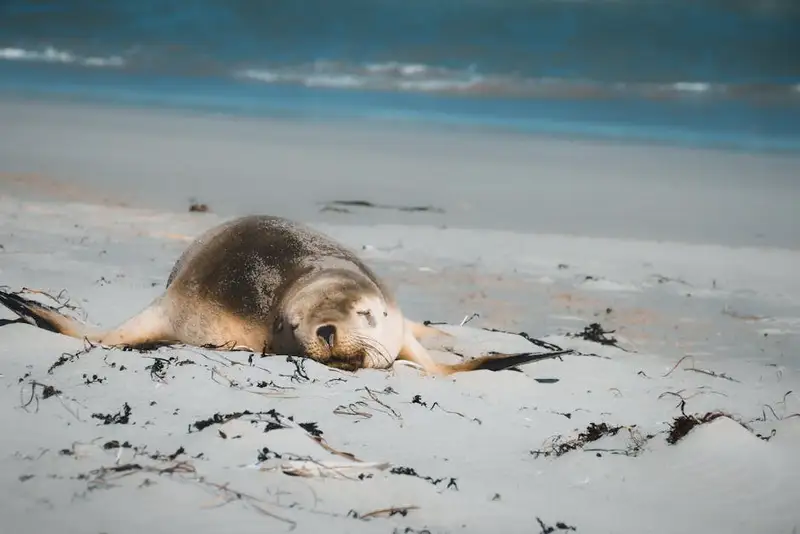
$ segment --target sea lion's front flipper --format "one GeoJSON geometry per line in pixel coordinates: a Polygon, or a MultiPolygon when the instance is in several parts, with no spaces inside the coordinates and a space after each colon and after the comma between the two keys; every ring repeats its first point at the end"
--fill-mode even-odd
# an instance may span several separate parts
{"type": "Polygon", "coordinates": [[[58,309],[23,297],[18,293],[0,291],[0,303],[16,314],[24,321],[45,330],[107,346],[139,347],[170,343],[172,339],[170,325],[157,300],[140,313],[114,329],[106,331],[95,329],[61,313],[58,309]]]}
{"type": "Polygon", "coordinates": [[[449,374],[443,365],[435,362],[428,352],[426,348],[422,346],[416,338],[411,330],[407,330],[405,334],[404,342],[398,354],[396,359],[408,361],[418,365],[426,372],[430,374],[440,375],[449,374]]]}

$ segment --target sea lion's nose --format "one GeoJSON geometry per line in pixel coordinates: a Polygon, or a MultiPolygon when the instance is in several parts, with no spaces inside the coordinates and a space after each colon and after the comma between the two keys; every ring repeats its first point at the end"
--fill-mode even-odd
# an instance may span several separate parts
{"type": "Polygon", "coordinates": [[[328,346],[332,348],[335,343],[335,338],[336,330],[335,326],[331,325],[324,325],[319,327],[316,331],[316,335],[328,344],[328,346]]]}

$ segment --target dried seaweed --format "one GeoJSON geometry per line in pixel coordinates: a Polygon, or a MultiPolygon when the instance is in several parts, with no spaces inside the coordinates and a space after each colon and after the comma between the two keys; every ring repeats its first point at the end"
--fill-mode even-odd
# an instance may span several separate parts
{"type": "Polygon", "coordinates": [[[665,374],[661,376],[665,377],[669,376],[684,360],[691,358],[693,362],[692,367],[688,368],[683,368],[684,371],[690,371],[699,373],[714,377],[723,379],[734,382],[740,383],[740,381],[735,379],[724,373],[717,373],[713,371],[705,369],[697,368],[694,365],[694,356],[690,355],[687,355],[678,360],[678,362],[665,374]]]}
{"type": "Polygon", "coordinates": [[[256,415],[267,414],[267,412],[252,412],[248,410],[245,410],[240,412],[233,412],[226,414],[215,413],[211,417],[196,421],[189,425],[189,433],[191,433],[193,427],[197,431],[201,431],[210,426],[217,424],[223,424],[231,420],[239,418],[246,415],[256,415]]]}
{"type": "Polygon", "coordinates": [[[361,407],[371,409],[385,413],[398,420],[402,420],[401,414],[380,399],[378,395],[382,394],[386,395],[398,393],[393,388],[387,387],[380,391],[374,391],[365,386],[354,391],[365,391],[369,398],[362,397],[363,400],[347,405],[340,405],[333,412],[338,415],[357,415],[366,418],[371,417],[371,414],[358,410],[357,407],[361,407]],[[377,406],[377,408],[370,406],[369,400],[377,406]]]}
{"type": "Polygon", "coordinates": [[[492,328],[482,328],[486,331],[496,333],[501,333],[519,336],[536,346],[546,349],[549,351],[558,352],[566,354],[574,351],[566,350],[552,343],[535,338],[524,332],[514,332],[492,328]]]}
{"type": "Polygon", "coordinates": [[[97,346],[86,340],[84,340],[84,348],[73,353],[65,352],[49,367],[47,373],[52,374],[55,369],[62,366],[67,363],[70,363],[80,358],[80,356],[87,354],[97,346]]]}
{"type": "Polygon", "coordinates": [[[552,534],[557,531],[577,531],[576,527],[568,525],[562,522],[558,522],[553,526],[547,526],[537,515],[536,520],[541,530],[539,534],[552,534]]]}
{"type": "Polygon", "coordinates": [[[125,402],[121,410],[114,414],[93,413],[90,417],[97,419],[102,420],[104,425],[115,424],[129,424],[132,410],[129,404],[125,402]]]}
{"type": "Polygon", "coordinates": [[[292,375],[288,375],[280,374],[281,377],[289,378],[291,382],[299,382],[297,383],[307,382],[311,380],[308,375],[305,367],[306,359],[292,356],[286,356],[286,361],[293,364],[295,367],[294,371],[292,375]]]}
{"type": "Polygon", "coordinates": [[[190,205],[188,211],[194,213],[205,213],[210,212],[210,208],[207,204],[198,202],[194,199],[190,199],[190,205]]]}
{"type": "Polygon", "coordinates": [[[322,203],[321,212],[329,211],[343,213],[352,213],[348,208],[366,208],[394,210],[404,212],[429,212],[442,214],[446,212],[444,209],[431,206],[406,206],[374,203],[369,201],[361,200],[335,200],[322,203]]]}
{"type": "Polygon", "coordinates": [[[120,448],[124,448],[128,449],[135,448],[127,441],[121,443],[116,440],[112,440],[107,442],[103,445],[103,449],[107,450],[120,448]]]}
{"type": "Polygon", "coordinates": [[[609,337],[608,334],[613,334],[615,330],[604,330],[600,323],[595,322],[585,327],[583,331],[578,333],[567,334],[568,337],[578,338],[608,346],[612,346],[627,351],[627,350],[619,346],[617,339],[612,336],[609,337]]]}
{"type": "Polygon", "coordinates": [[[560,436],[558,436],[547,450],[532,450],[531,453],[536,459],[540,456],[548,457],[552,455],[558,457],[569,452],[583,447],[587,444],[598,440],[606,436],[615,436],[623,426],[611,426],[604,422],[599,424],[590,422],[585,431],[580,432],[575,438],[560,443],[560,436]]]}
{"type": "MultiPolygon", "coordinates": [[[[53,386],[45,384],[33,380],[30,381],[31,389],[31,393],[29,398],[26,402],[22,402],[21,407],[26,410],[32,403],[36,402],[36,411],[38,411],[39,395],[37,395],[37,388],[41,388],[41,399],[44,400],[52,397],[56,397],[62,394],[62,392],[53,386]]],[[[22,392],[20,392],[20,396],[22,399],[22,392]]],[[[20,379],[21,382],[24,379],[20,379]]]]}
{"type": "MultiPolygon", "coordinates": [[[[467,418],[467,416],[462,413],[455,411],[446,409],[441,406],[437,400],[430,406],[429,410],[432,411],[437,408],[443,412],[459,416],[463,418],[467,418]]],[[[427,402],[423,401],[421,395],[417,394],[412,399],[411,404],[417,404],[423,407],[428,408],[427,402]]],[[[471,418],[471,420],[477,422],[479,425],[483,422],[477,418],[471,418]]]]}
{"type": "Polygon", "coordinates": [[[352,518],[364,520],[380,516],[391,517],[397,515],[404,517],[407,517],[408,511],[420,509],[415,505],[410,505],[408,506],[393,506],[393,507],[375,510],[364,514],[359,514],[354,510],[350,510],[347,515],[352,518]]]}
{"type": "MultiPolygon", "coordinates": [[[[558,357],[560,359],[561,356],[576,353],[571,349],[564,349],[552,343],[535,338],[524,332],[514,332],[493,328],[488,328],[484,327],[482,330],[494,333],[500,333],[519,336],[535,346],[546,349],[549,352],[537,353],[528,353],[504,354],[504,356],[510,357],[516,357],[522,360],[526,363],[545,359],[558,357]]],[[[425,326],[438,325],[445,325],[449,323],[426,320],[422,322],[425,326]]],[[[507,366],[507,358],[498,361],[498,365],[507,366]]],[[[500,355],[501,353],[490,351],[486,355],[500,355]]],[[[474,317],[469,316],[465,319],[466,323],[474,317]]],[[[464,357],[464,355],[459,354],[451,350],[455,354],[464,357]]],[[[486,369],[492,369],[488,363],[486,369]]],[[[519,370],[512,367],[508,370],[519,370]]]]}
{"type": "MultiPolygon", "coordinates": [[[[121,464],[108,467],[103,466],[85,473],[79,474],[76,478],[87,482],[88,490],[92,491],[108,487],[110,480],[133,475],[137,473],[150,473],[158,475],[182,475],[201,486],[210,488],[221,493],[226,496],[225,502],[239,501],[260,513],[289,525],[292,529],[296,527],[296,522],[278,515],[262,507],[263,502],[260,498],[232,488],[227,484],[220,484],[209,481],[207,477],[198,475],[193,465],[185,461],[179,461],[165,467],[158,467],[136,463],[121,464]]],[[[144,483],[139,487],[144,487],[150,484],[144,483]]]]}
{"type": "Polygon", "coordinates": [[[424,476],[417,473],[415,469],[408,467],[397,466],[390,469],[390,474],[412,476],[424,480],[435,486],[437,486],[446,480],[448,481],[446,488],[447,489],[455,488],[453,489],[458,490],[457,482],[457,478],[451,477],[434,478],[429,476],[424,476]]]}
{"type": "MultiPolygon", "coordinates": [[[[725,413],[717,411],[718,412],[708,412],[700,417],[683,413],[679,416],[674,418],[670,425],[670,429],[666,440],[669,445],[674,445],[684,437],[696,426],[711,422],[721,417],[727,417],[735,421],[733,417],[725,413]]],[[[744,428],[748,427],[739,422],[744,428]]]]}
{"type": "Polygon", "coordinates": [[[97,383],[101,384],[106,381],[106,377],[100,377],[96,374],[93,374],[90,378],[85,372],[82,376],[84,380],[84,385],[89,385],[97,383]]]}

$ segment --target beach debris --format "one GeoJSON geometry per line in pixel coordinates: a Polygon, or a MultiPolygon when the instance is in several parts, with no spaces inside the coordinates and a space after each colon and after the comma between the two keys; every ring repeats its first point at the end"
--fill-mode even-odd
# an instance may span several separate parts
{"type": "Polygon", "coordinates": [[[428,403],[422,399],[421,395],[417,394],[412,399],[411,404],[416,404],[421,406],[427,408],[431,411],[437,408],[442,411],[446,413],[456,415],[463,418],[471,420],[478,423],[479,425],[483,423],[479,418],[469,418],[462,413],[456,411],[448,410],[444,408],[440,405],[438,401],[433,402],[429,408],[428,407],[428,403]]]}
{"type": "MultiPolygon", "coordinates": [[[[22,403],[22,408],[26,408],[35,401],[37,404],[37,411],[39,398],[37,394],[37,388],[41,388],[41,399],[44,400],[61,394],[63,392],[52,386],[33,380],[30,381],[31,391],[30,397],[26,402],[22,403]]],[[[21,383],[23,379],[21,377],[20,382],[21,383]]]]}
{"type": "Polygon", "coordinates": [[[627,351],[627,350],[619,346],[618,341],[615,337],[607,335],[615,333],[615,330],[604,330],[600,323],[595,322],[585,327],[583,331],[576,333],[570,333],[566,334],[567,337],[578,338],[608,346],[612,346],[621,350],[627,351]]]}
{"type": "MultiPolygon", "coordinates": [[[[786,414],[782,416],[779,416],[771,405],[765,404],[762,408],[762,416],[754,420],[756,421],[767,422],[767,415],[766,408],[770,411],[775,420],[780,421],[786,419],[797,417],[800,417],[800,413],[786,414]]],[[[775,405],[782,404],[783,406],[783,411],[786,412],[787,405],[786,402],[787,397],[793,393],[793,391],[789,389],[784,395],[781,401],[776,402],[775,405]]]]}
{"type": "Polygon", "coordinates": [[[291,476],[297,476],[309,478],[334,478],[339,479],[362,480],[372,477],[364,474],[365,471],[375,470],[381,471],[386,469],[391,465],[387,462],[332,462],[308,460],[290,460],[280,464],[276,469],[280,469],[285,474],[291,476]]]}
{"type": "Polygon", "coordinates": [[[534,380],[539,383],[547,384],[551,384],[556,383],[560,381],[560,379],[556,378],[538,378],[534,377],[534,380]]]}
{"type": "MultiPolygon", "coordinates": [[[[681,415],[674,418],[670,425],[666,440],[668,444],[673,445],[686,436],[694,427],[711,422],[721,417],[725,417],[735,422],[751,433],[756,434],[749,426],[728,413],[720,411],[713,411],[707,412],[702,416],[686,414],[685,410],[686,406],[686,400],[679,393],[665,392],[659,398],[664,395],[671,394],[682,399],[678,405],[681,411],[681,415]]],[[[757,435],[758,438],[765,439],[761,436],[757,435]]],[[[767,420],[764,413],[764,420],[767,420]]]]}
{"type": "Polygon", "coordinates": [[[463,326],[465,325],[474,319],[480,317],[479,313],[476,312],[469,315],[466,315],[459,325],[459,326],[463,326]]]}
{"type": "Polygon", "coordinates": [[[50,385],[45,385],[37,383],[33,383],[37,385],[43,386],[42,393],[42,399],[46,399],[60,394],[63,392],[50,385]]]}
{"type": "Polygon", "coordinates": [[[576,527],[568,525],[562,522],[558,522],[553,526],[547,526],[537,515],[536,519],[538,523],[541,530],[539,534],[552,534],[558,531],[577,531],[576,527]]]}
{"type": "Polygon", "coordinates": [[[755,322],[762,321],[766,319],[766,317],[758,315],[738,312],[737,310],[733,309],[726,303],[723,308],[721,313],[730,317],[744,321],[749,322],[755,322]]]}
{"type": "MultiPolygon", "coordinates": [[[[273,409],[255,412],[247,410],[225,414],[216,413],[207,419],[199,420],[189,425],[188,432],[191,433],[194,427],[197,432],[216,424],[223,424],[229,421],[247,416],[252,424],[266,423],[264,433],[279,429],[296,429],[330,453],[354,461],[360,461],[353,454],[335,449],[328,444],[322,436],[323,432],[318,427],[316,422],[296,423],[293,416],[285,416],[273,409]]],[[[283,457],[265,447],[259,454],[263,453],[264,459],[279,458],[283,457]]],[[[298,457],[294,459],[308,459],[298,457]]]]}
{"type": "Polygon", "coordinates": [[[695,367],[694,364],[694,355],[685,355],[665,374],[661,377],[668,377],[685,359],[692,359],[692,367],[682,369],[685,371],[695,372],[718,378],[724,379],[733,382],[740,383],[740,381],[731,377],[724,373],[717,373],[713,371],[695,367]]]}
{"type": "Polygon", "coordinates": [[[365,419],[371,418],[374,415],[364,410],[369,409],[369,405],[363,401],[359,401],[345,405],[338,405],[333,411],[334,414],[339,415],[353,416],[365,419]]]}
{"type": "Polygon", "coordinates": [[[426,529],[417,530],[411,527],[407,527],[401,528],[402,527],[397,527],[393,529],[392,534],[432,534],[430,530],[426,529]]]}
{"type": "Polygon", "coordinates": [[[210,212],[210,208],[207,204],[198,202],[194,199],[190,199],[189,212],[198,213],[205,213],[210,212]]]}
{"type": "Polygon", "coordinates": [[[130,416],[132,412],[130,405],[125,401],[121,409],[121,410],[113,414],[93,413],[90,417],[97,419],[102,420],[104,425],[117,424],[130,424],[130,416]]]}
{"type": "Polygon", "coordinates": [[[530,454],[537,458],[541,456],[547,457],[552,456],[559,457],[573,450],[581,449],[587,452],[601,452],[607,452],[615,454],[623,454],[629,456],[636,456],[642,451],[646,442],[654,437],[652,434],[642,435],[636,425],[626,426],[619,425],[615,426],[603,423],[590,423],[585,430],[581,432],[574,438],[561,442],[562,436],[558,435],[547,440],[548,444],[543,449],[531,450],[530,454]],[[597,441],[606,436],[615,436],[623,428],[628,430],[631,440],[630,445],[625,449],[608,449],[586,448],[585,445],[597,441]]]}
{"type": "MultiPolygon", "coordinates": [[[[126,463],[100,467],[87,472],[78,474],[75,478],[86,482],[88,491],[93,491],[110,487],[112,481],[137,474],[164,475],[181,476],[187,480],[216,491],[222,494],[224,503],[231,502],[240,502],[257,512],[263,515],[287,524],[292,528],[296,527],[296,522],[292,520],[281,516],[267,509],[268,504],[260,498],[234,488],[228,483],[221,484],[211,481],[208,476],[198,474],[196,468],[188,461],[179,461],[169,460],[173,455],[160,455],[153,461],[160,462],[155,465],[150,465],[147,461],[126,463]]],[[[139,487],[148,487],[154,483],[146,477],[139,487]]]]}
{"type": "Polygon", "coordinates": [[[90,378],[85,372],[82,376],[85,385],[89,385],[97,383],[100,384],[104,383],[107,379],[105,377],[101,377],[94,373],[90,378]]]}
{"type": "Polygon", "coordinates": [[[679,278],[674,278],[665,276],[658,274],[654,274],[650,276],[655,279],[658,284],[671,283],[675,283],[687,286],[692,286],[689,283],[679,278]]]}
{"type": "MultiPolygon", "coordinates": [[[[388,508],[380,509],[361,514],[351,509],[346,516],[356,519],[366,520],[375,517],[389,517],[397,515],[407,516],[408,511],[420,509],[415,505],[411,505],[407,506],[395,506],[388,508]]],[[[409,529],[402,531],[406,533],[417,532],[430,534],[430,532],[426,530],[422,531],[416,531],[409,529]]],[[[398,532],[396,528],[394,532],[398,532]]]]}
{"type": "Polygon", "coordinates": [[[732,417],[722,412],[708,412],[702,416],[698,417],[694,415],[686,415],[685,413],[673,419],[673,421],[670,425],[670,429],[666,440],[668,444],[673,445],[687,435],[695,426],[711,422],[721,417],[727,417],[735,421],[732,417]]]}
{"type": "Polygon", "coordinates": [[[151,379],[155,378],[160,381],[165,380],[168,366],[169,366],[169,361],[163,358],[153,357],[154,362],[152,364],[145,367],[145,370],[149,370],[150,372],[151,379]]]}
{"type": "Polygon", "coordinates": [[[415,395],[412,399],[411,403],[414,404],[418,404],[424,407],[428,406],[426,402],[422,401],[421,396],[419,395],[415,395]]]}
{"type": "Polygon", "coordinates": [[[434,478],[429,476],[424,476],[417,473],[415,469],[408,467],[399,466],[393,467],[388,471],[392,474],[399,475],[412,476],[426,481],[437,487],[441,482],[448,481],[445,489],[453,489],[458,491],[457,478],[451,477],[434,478]]]}
{"type": "Polygon", "coordinates": [[[296,367],[291,375],[280,374],[281,377],[289,378],[291,382],[295,382],[299,383],[311,381],[316,383],[316,379],[310,379],[305,368],[306,362],[306,358],[299,358],[292,356],[286,356],[286,361],[293,364],[296,367]]]}
{"type": "Polygon", "coordinates": [[[519,336],[536,346],[546,349],[552,353],[559,353],[558,355],[573,353],[575,351],[563,349],[557,345],[543,340],[537,339],[524,332],[514,332],[493,328],[482,328],[486,331],[496,333],[501,333],[519,336]]]}
{"type": "MultiPolygon", "coordinates": [[[[36,405],[35,410],[38,412],[40,396],[42,400],[43,400],[53,397],[57,397],[62,394],[62,391],[50,385],[44,384],[34,380],[30,380],[29,384],[31,387],[30,395],[27,401],[21,403],[21,407],[27,411],[27,409],[34,401],[36,405]],[[41,390],[41,394],[37,394],[37,387],[41,390]]],[[[19,379],[20,385],[31,373],[27,373],[25,377],[19,379]]],[[[20,396],[22,400],[23,394],[20,390],[20,396]]]]}
{"type": "Polygon", "coordinates": [[[80,356],[85,355],[95,348],[95,346],[87,341],[84,342],[84,348],[73,353],[65,352],[48,368],[48,374],[52,374],[55,369],[67,363],[70,363],[80,358],[80,356]]]}
{"type": "Polygon", "coordinates": [[[240,418],[246,415],[259,415],[268,413],[266,412],[250,412],[248,409],[240,412],[233,412],[226,414],[215,413],[211,417],[190,423],[188,432],[191,433],[193,426],[197,431],[201,431],[206,428],[215,424],[223,424],[231,420],[240,418]]]}
{"type": "Polygon", "coordinates": [[[375,203],[363,200],[335,200],[322,203],[321,212],[353,213],[349,208],[367,208],[393,210],[404,212],[428,212],[441,214],[446,213],[444,209],[432,206],[411,206],[384,204],[375,203]]]}
{"type": "Polygon", "coordinates": [[[345,405],[340,405],[332,412],[338,415],[344,415],[357,416],[366,419],[371,418],[373,415],[363,410],[370,410],[386,414],[395,419],[402,420],[400,413],[380,399],[379,395],[392,395],[397,393],[394,389],[389,386],[380,391],[373,390],[365,386],[354,391],[366,391],[367,397],[362,396],[361,400],[345,405]]]}
{"type": "Polygon", "coordinates": [[[263,447],[258,451],[257,460],[259,464],[275,459],[284,460],[299,461],[304,462],[313,460],[309,457],[303,457],[290,453],[279,453],[270,449],[269,447],[263,447]]]}
{"type": "Polygon", "coordinates": [[[401,249],[403,248],[403,241],[399,241],[393,246],[380,247],[368,244],[362,245],[361,249],[366,251],[375,250],[384,252],[388,252],[401,249]]]}
{"type": "Polygon", "coordinates": [[[127,441],[121,443],[116,440],[112,440],[107,442],[102,446],[104,450],[119,449],[119,448],[132,449],[136,449],[127,441]]]}

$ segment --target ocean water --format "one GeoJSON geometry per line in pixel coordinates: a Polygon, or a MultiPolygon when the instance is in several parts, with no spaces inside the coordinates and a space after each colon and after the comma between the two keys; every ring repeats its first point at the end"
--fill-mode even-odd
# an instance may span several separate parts
{"type": "Polygon", "coordinates": [[[71,98],[153,106],[164,106],[242,114],[323,118],[336,117],[512,129],[536,133],[770,150],[800,151],[800,3],[795,0],[73,0],[5,0],[0,3],[0,94],[71,98]]]}

